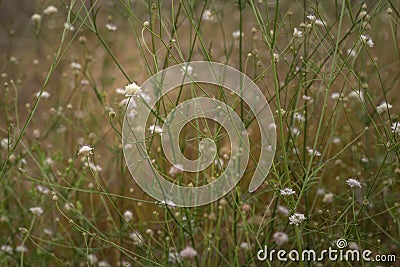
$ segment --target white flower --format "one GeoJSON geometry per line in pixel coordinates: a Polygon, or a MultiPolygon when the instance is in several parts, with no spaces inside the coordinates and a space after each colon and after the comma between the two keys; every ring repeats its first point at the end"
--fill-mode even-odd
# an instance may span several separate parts
{"type": "MultiPolygon", "coordinates": [[[[41,98],[48,99],[50,97],[50,93],[46,91],[42,91],[41,98]]],[[[40,91],[36,93],[35,96],[38,98],[40,95],[40,91]]]]}
{"type": "Polygon", "coordinates": [[[0,144],[3,149],[8,149],[8,148],[11,143],[9,139],[8,138],[4,138],[0,140],[0,144]]]}
{"type": "Polygon", "coordinates": [[[299,30],[295,27],[293,33],[293,37],[298,38],[302,37],[303,32],[299,30]]]}
{"type": "Polygon", "coordinates": [[[335,100],[340,98],[340,93],[333,93],[332,92],[331,99],[335,100]]]}
{"type": "Polygon", "coordinates": [[[123,215],[126,221],[128,222],[132,220],[133,218],[133,214],[130,210],[126,210],[123,215]]]}
{"type": "Polygon", "coordinates": [[[132,266],[130,262],[123,260],[122,261],[117,263],[117,266],[127,267],[131,267],[132,266]]]}
{"type": "Polygon", "coordinates": [[[111,265],[106,261],[103,260],[98,262],[98,267],[110,267],[111,265]]]}
{"type": "Polygon", "coordinates": [[[25,253],[28,251],[27,247],[25,246],[20,245],[16,247],[15,250],[16,252],[25,253]]]}
{"type": "Polygon", "coordinates": [[[191,64],[187,63],[186,63],[182,66],[184,66],[181,70],[182,74],[187,74],[192,75],[193,71],[193,66],[191,64]]]}
{"type": "Polygon", "coordinates": [[[122,88],[117,88],[116,87],[115,92],[120,95],[125,95],[125,90],[122,88]]]}
{"type": "Polygon", "coordinates": [[[89,161],[89,163],[85,161],[84,164],[84,166],[89,167],[91,169],[96,172],[100,172],[102,171],[102,167],[99,165],[89,161]]]}
{"type": "Polygon", "coordinates": [[[182,173],[183,171],[183,165],[181,164],[176,164],[172,166],[171,167],[169,170],[168,174],[173,177],[174,177],[178,174],[182,173]]]}
{"type": "Polygon", "coordinates": [[[393,106],[391,104],[387,103],[385,101],[383,102],[378,106],[376,108],[378,113],[381,113],[387,110],[389,110],[393,108],[393,106]]]}
{"type": "Polygon", "coordinates": [[[98,259],[96,255],[92,254],[88,254],[87,258],[89,266],[90,265],[95,265],[98,261],[98,259]]]}
{"type": "Polygon", "coordinates": [[[362,42],[372,48],[374,46],[374,42],[373,41],[369,36],[365,35],[361,35],[360,38],[362,42]]]}
{"type": "Polygon", "coordinates": [[[71,62],[70,67],[75,70],[79,70],[83,67],[80,66],[82,65],[76,62],[71,62]]]}
{"type": "Polygon", "coordinates": [[[357,243],[353,242],[349,242],[348,249],[355,250],[360,250],[360,249],[357,243]]]}
{"type": "Polygon", "coordinates": [[[180,257],[178,253],[174,251],[170,251],[168,254],[168,262],[171,263],[175,264],[176,263],[180,263],[181,261],[180,257]]]}
{"type": "Polygon", "coordinates": [[[316,16],[312,14],[310,14],[306,17],[312,22],[315,22],[316,20],[316,16]]]}
{"type": "Polygon", "coordinates": [[[38,191],[39,192],[45,195],[46,195],[50,194],[50,190],[48,188],[41,185],[38,185],[36,188],[38,191]]]}
{"type": "Polygon", "coordinates": [[[304,101],[308,101],[311,100],[311,97],[307,95],[303,95],[303,97],[302,97],[304,101]]]}
{"type": "Polygon", "coordinates": [[[45,15],[49,15],[55,13],[59,12],[58,11],[58,10],[55,6],[51,5],[47,6],[43,11],[43,12],[45,15]]]}
{"type": "Polygon", "coordinates": [[[285,207],[281,205],[278,205],[277,207],[277,211],[282,214],[285,215],[289,215],[289,210],[285,207]]]}
{"type": "Polygon", "coordinates": [[[293,189],[289,188],[285,188],[285,189],[280,190],[281,195],[286,196],[288,196],[296,193],[295,192],[293,189]]]}
{"type": "Polygon", "coordinates": [[[314,150],[311,148],[307,148],[307,152],[311,155],[313,155],[317,157],[321,156],[322,155],[321,152],[317,151],[319,150],[314,150]]]}
{"type": "Polygon", "coordinates": [[[164,200],[160,202],[162,205],[166,205],[170,208],[172,208],[176,207],[176,205],[173,201],[169,200],[164,200]]]}
{"type": "Polygon", "coordinates": [[[362,188],[361,184],[358,180],[353,178],[350,178],[346,180],[347,185],[350,187],[357,187],[362,188]]]}
{"type": "Polygon", "coordinates": [[[196,250],[189,246],[188,246],[179,253],[180,257],[184,258],[184,259],[188,258],[189,259],[196,257],[198,253],[196,250]]]}
{"type": "Polygon", "coordinates": [[[40,216],[38,215],[41,215],[43,213],[43,209],[40,207],[31,207],[30,210],[32,213],[32,214],[40,216]]]}
{"type": "Polygon", "coordinates": [[[135,231],[134,231],[128,235],[132,239],[135,246],[140,246],[142,245],[144,240],[142,236],[139,232],[135,231]]]}
{"type": "Polygon", "coordinates": [[[41,19],[42,19],[41,15],[40,15],[36,13],[31,16],[31,20],[36,23],[40,23],[41,19]]]}
{"type": "Polygon", "coordinates": [[[118,29],[116,25],[114,24],[108,23],[104,26],[108,29],[106,30],[112,31],[116,31],[118,29]]]}
{"type": "Polygon", "coordinates": [[[300,122],[304,122],[305,121],[305,117],[301,114],[297,112],[296,111],[293,115],[293,119],[296,121],[300,122]]]}
{"type": "Polygon", "coordinates": [[[324,203],[329,203],[333,202],[333,200],[334,194],[332,193],[327,193],[325,194],[324,195],[322,201],[324,203]]]}
{"type": "Polygon", "coordinates": [[[241,242],[240,244],[240,248],[244,250],[248,250],[252,247],[247,243],[245,242],[241,242]]]}
{"type": "Polygon", "coordinates": [[[149,131],[153,134],[158,134],[162,133],[162,128],[160,126],[156,125],[150,125],[149,127],[149,131]]]}
{"type": "Polygon", "coordinates": [[[307,218],[303,215],[305,214],[299,213],[295,213],[289,217],[289,218],[290,223],[288,223],[292,225],[296,225],[296,226],[300,224],[300,223],[306,219],[307,218]]]}
{"type": "Polygon", "coordinates": [[[362,103],[364,100],[364,95],[363,91],[351,91],[353,92],[349,93],[348,97],[351,98],[355,98],[361,101],[362,103]]]}
{"type": "Polygon", "coordinates": [[[11,246],[7,245],[3,245],[0,247],[0,251],[10,254],[12,254],[13,250],[13,248],[11,246]]]}
{"type": "Polygon", "coordinates": [[[341,140],[339,137],[336,137],[332,139],[332,143],[336,144],[340,144],[341,140]]]}
{"type": "Polygon", "coordinates": [[[74,31],[75,29],[75,27],[71,24],[67,22],[64,23],[64,28],[69,31],[74,31]]]}
{"type": "Polygon", "coordinates": [[[211,22],[215,20],[215,18],[212,12],[208,9],[206,10],[205,10],[202,16],[202,20],[206,21],[210,21],[211,22]]]}
{"type": "Polygon", "coordinates": [[[282,245],[287,242],[288,242],[289,239],[287,234],[283,232],[276,232],[273,234],[273,238],[276,244],[280,246],[281,245],[282,245]]]}
{"type": "Polygon", "coordinates": [[[369,159],[367,157],[363,156],[362,156],[360,160],[362,163],[368,163],[369,161],[369,159]]]}
{"type": "Polygon", "coordinates": [[[135,94],[143,92],[141,91],[141,87],[139,86],[134,82],[133,83],[126,86],[125,87],[125,96],[128,97],[133,97],[135,94]]]}
{"type": "MultiPolygon", "coordinates": [[[[232,33],[232,37],[235,39],[239,39],[240,37],[240,30],[238,30],[233,32],[232,33]]],[[[242,36],[243,38],[244,34],[242,31],[242,36]]]]}
{"type": "Polygon", "coordinates": [[[349,56],[354,58],[355,56],[356,58],[356,51],[352,49],[347,49],[347,53],[349,56]]]}
{"type": "Polygon", "coordinates": [[[392,131],[392,133],[396,133],[400,135],[400,122],[397,122],[393,123],[391,127],[392,131]]]}
{"type": "Polygon", "coordinates": [[[324,26],[326,23],[326,22],[320,19],[316,19],[315,22],[316,25],[320,26],[324,26]]]}
{"type": "Polygon", "coordinates": [[[300,130],[299,129],[295,127],[291,127],[290,130],[292,135],[294,136],[298,136],[300,134],[300,130]]]}
{"type": "Polygon", "coordinates": [[[81,147],[78,153],[78,155],[82,155],[86,157],[87,157],[91,156],[89,155],[94,153],[92,151],[95,149],[87,145],[85,145],[81,147]]]}
{"type": "Polygon", "coordinates": [[[45,232],[43,233],[49,236],[52,236],[53,235],[53,231],[47,228],[44,228],[43,232],[45,232]]]}

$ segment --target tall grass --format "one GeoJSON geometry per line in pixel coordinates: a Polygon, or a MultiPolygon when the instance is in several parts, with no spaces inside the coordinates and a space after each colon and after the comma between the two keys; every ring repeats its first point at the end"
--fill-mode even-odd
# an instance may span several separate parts
{"type": "MultiPolygon", "coordinates": [[[[125,1],[35,1],[26,5],[26,11],[14,9],[15,2],[2,2],[1,32],[2,36],[0,147],[0,266],[13,266],[284,266],[298,263],[257,260],[257,251],[267,245],[269,249],[313,249],[320,251],[334,245],[337,239],[347,239],[350,248],[369,249],[375,254],[396,254],[398,265],[400,241],[399,132],[398,120],[399,54],[400,4],[395,1],[186,1],[125,1]],[[220,62],[243,71],[260,87],[274,112],[278,139],[275,157],[271,170],[262,186],[252,194],[246,190],[256,162],[249,163],[243,178],[233,191],[215,203],[195,208],[179,208],[170,203],[159,203],[144,193],[131,177],[124,159],[121,142],[122,123],[129,103],[135,99],[125,97],[124,86],[133,82],[140,84],[157,72],[173,65],[197,60],[220,62]],[[82,145],[92,146],[94,152],[86,156],[77,154],[82,145]],[[295,224],[291,216],[296,213],[304,215],[305,220],[295,224]],[[293,189],[294,195],[280,191],[286,188],[293,189]],[[52,3],[57,11],[45,10],[52,3]]],[[[148,131],[147,140],[148,150],[159,171],[168,179],[186,186],[205,184],[219,178],[231,156],[227,132],[211,120],[197,119],[185,127],[180,136],[181,151],[190,159],[199,157],[198,143],[207,136],[218,144],[218,160],[200,174],[175,172],[162,151],[158,133],[148,131]]],[[[161,126],[170,111],[185,100],[200,96],[214,97],[232,106],[247,126],[254,160],[259,158],[260,135],[254,116],[240,98],[214,86],[203,84],[179,87],[159,101],[147,126],[161,126]]],[[[373,262],[336,262],[337,266],[376,266],[373,262]]],[[[330,266],[334,264],[326,259],[322,262],[300,262],[301,266],[330,266]]]]}

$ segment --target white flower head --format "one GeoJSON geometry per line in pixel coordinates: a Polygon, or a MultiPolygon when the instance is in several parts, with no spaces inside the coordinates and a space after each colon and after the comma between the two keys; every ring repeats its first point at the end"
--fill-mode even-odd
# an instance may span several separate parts
{"type": "Polygon", "coordinates": [[[287,234],[283,232],[275,232],[273,235],[273,239],[278,246],[279,244],[279,246],[284,244],[284,243],[288,242],[289,239],[287,234]]]}
{"type": "Polygon", "coordinates": [[[322,155],[321,152],[320,152],[317,150],[315,150],[311,148],[307,148],[307,152],[311,155],[318,157],[320,157],[322,155]]]}
{"type": "Polygon", "coordinates": [[[240,244],[240,248],[244,250],[249,250],[251,247],[249,243],[245,242],[241,242],[240,244]]]}
{"type": "Polygon", "coordinates": [[[118,28],[115,24],[107,23],[105,26],[107,30],[111,31],[113,32],[117,30],[118,28]]]}
{"type": "Polygon", "coordinates": [[[302,123],[300,122],[305,122],[305,117],[301,114],[297,112],[296,111],[293,115],[293,119],[296,121],[302,123]]]}
{"type": "Polygon", "coordinates": [[[20,245],[16,247],[15,250],[17,252],[22,253],[26,253],[28,250],[26,246],[24,246],[20,245]]]}
{"type": "Polygon", "coordinates": [[[76,62],[71,62],[70,67],[75,70],[80,70],[82,68],[81,64],[80,64],[76,62]]]}
{"type": "Polygon", "coordinates": [[[140,85],[139,87],[134,81],[133,83],[126,86],[125,87],[125,96],[128,97],[132,97],[142,92],[140,85]]]}
{"type": "Polygon", "coordinates": [[[210,12],[212,11],[208,9],[206,10],[205,10],[202,16],[202,20],[207,21],[213,22],[215,19],[215,18],[212,12],[210,12]]]}
{"type": "Polygon", "coordinates": [[[183,172],[183,168],[184,168],[182,164],[176,164],[172,166],[171,167],[169,170],[168,174],[173,177],[174,177],[178,174],[182,173],[183,172]]]}
{"type": "Polygon", "coordinates": [[[320,19],[316,19],[314,23],[315,23],[315,25],[323,27],[326,23],[326,22],[320,19]]]}
{"type": "Polygon", "coordinates": [[[170,251],[168,254],[168,262],[170,263],[177,264],[175,263],[180,263],[181,261],[181,259],[179,255],[176,251],[170,251]]]}
{"type": "Polygon", "coordinates": [[[142,246],[144,241],[144,240],[141,234],[137,231],[133,231],[133,232],[129,234],[129,237],[132,239],[135,246],[142,246]]]}
{"type": "Polygon", "coordinates": [[[279,205],[277,207],[277,211],[282,214],[287,216],[288,214],[289,216],[289,211],[285,206],[279,205]]]}
{"type": "Polygon", "coordinates": [[[38,216],[42,214],[43,213],[43,209],[40,207],[31,207],[30,210],[32,213],[33,214],[38,216]]]}
{"type": "Polygon", "coordinates": [[[293,33],[293,37],[298,38],[302,37],[303,32],[299,30],[295,27],[293,33]]]}
{"type": "Polygon", "coordinates": [[[334,194],[332,193],[328,193],[324,194],[322,201],[324,203],[331,203],[333,202],[334,194]]]}
{"type": "Polygon", "coordinates": [[[184,67],[180,70],[182,73],[183,74],[192,75],[193,73],[193,66],[191,65],[192,64],[186,63],[182,66],[184,67]]]}
{"type": "Polygon", "coordinates": [[[186,247],[186,248],[182,250],[179,254],[181,258],[188,259],[190,259],[196,257],[198,253],[196,250],[189,246],[186,247]]]}
{"type": "Polygon", "coordinates": [[[11,246],[7,245],[3,245],[0,247],[0,251],[1,251],[8,254],[12,254],[13,252],[13,248],[11,246]]]}
{"type": "Polygon", "coordinates": [[[293,225],[297,225],[296,226],[300,224],[300,223],[306,219],[305,215],[301,213],[295,213],[289,217],[289,222],[290,220],[289,224],[293,225]]]}
{"type": "Polygon", "coordinates": [[[150,133],[153,134],[161,134],[162,132],[162,128],[160,126],[156,125],[150,125],[149,128],[150,133]]]}
{"type": "Polygon", "coordinates": [[[310,14],[306,17],[312,22],[315,22],[316,20],[316,16],[312,14],[310,14]]]}
{"type": "Polygon", "coordinates": [[[284,196],[288,196],[296,193],[295,192],[293,189],[289,188],[285,188],[285,189],[280,190],[281,195],[284,196]]]}
{"type": "Polygon", "coordinates": [[[40,23],[42,18],[41,15],[40,15],[36,13],[31,16],[31,20],[35,23],[40,23]]]}
{"type": "MultiPolygon", "coordinates": [[[[49,98],[51,94],[50,93],[46,91],[42,91],[41,98],[47,99],[49,98]]],[[[35,96],[38,98],[40,95],[40,91],[36,93],[35,96]]]]}
{"type": "Polygon", "coordinates": [[[346,180],[347,185],[352,188],[353,187],[357,187],[362,188],[360,181],[356,180],[358,179],[352,178],[350,178],[346,180]]]}
{"type": "MultiPolygon", "coordinates": [[[[238,30],[233,32],[232,33],[232,37],[235,39],[239,39],[240,37],[240,30],[238,30]]],[[[243,38],[244,34],[243,31],[241,35],[243,38]]]]}
{"type": "Polygon", "coordinates": [[[385,101],[383,102],[378,106],[376,107],[377,111],[379,114],[385,111],[392,109],[394,107],[391,104],[387,103],[385,101]]]}
{"type": "Polygon", "coordinates": [[[83,145],[80,149],[78,153],[78,155],[82,155],[83,156],[88,157],[92,154],[94,153],[92,151],[95,149],[87,145],[83,145]]]}
{"type": "Polygon", "coordinates": [[[361,35],[360,38],[362,42],[371,48],[374,46],[374,43],[372,39],[367,35],[361,35]]]}
{"type": "Polygon", "coordinates": [[[392,131],[392,133],[396,133],[400,135],[400,122],[394,122],[391,127],[392,131]]]}
{"type": "Polygon", "coordinates": [[[126,221],[128,222],[132,220],[133,218],[133,214],[130,210],[126,210],[123,215],[126,221]]]}
{"type": "Polygon", "coordinates": [[[88,254],[87,258],[89,266],[90,265],[95,265],[98,261],[98,259],[96,255],[92,254],[88,254]]]}
{"type": "Polygon", "coordinates": [[[64,23],[64,28],[68,31],[74,31],[75,29],[75,27],[71,24],[67,22],[64,23]]]}
{"type": "Polygon", "coordinates": [[[51,5],[47,6],[43,11],[43,13],[46,15],[50,15],[54,13],[57,13],[58,11],[58,10],[55,6],[51,5]]]}

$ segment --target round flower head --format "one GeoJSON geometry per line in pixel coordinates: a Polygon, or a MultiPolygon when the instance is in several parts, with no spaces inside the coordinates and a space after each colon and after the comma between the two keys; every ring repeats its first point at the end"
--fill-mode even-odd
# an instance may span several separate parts
{"type": "Polygon", "coordinates": [[[349,187],[357,187],[361,188],[362,187],[360,182],[356,179],[352,178],[348,179],[347,178],[346,183],[347,183],[349,187]]]}
{"type": "Polygon", "coordinates": [[[86,157],[88,157],[94,152],[92,152],[94,148],[91,147],[87,145],[85,145],[81,147],[78,153],[78,155],[82,155],[86,157]]]}
{"type": "Polygon", "coordinates": [[[30,207],[30,212],[31,210],[32,214],[37,215],[41,215],[43,213],[43,209],[40,207],[32,207],[31,209],[30,207]]]}
{"type": "Polygon", "coordinates": [[[193,258],[197,256],[198,252],[196,250],[189,246],[188,246],[179,253],[180,257],[185,258],[183,259],[193,258]]]}
{"type": "Polygon", "coordinates": [[[296,225],[296,226],[300,224],[300,223],[306,219],[307,218],[303,215],[305,214],[299,213],[295,213],[289,217],[289,218],[290,223],[288,223],[292,225],[296,225]]]}
{"type": "Polygon", "coordinates": [[[36,23],[40,23],[41,19],[42,19],[41,15],[40,15],[36,13],[31,16],[31,20],[36,23]]]}
{"type": "Polygon", "coordinates": [[[126,86],[125,87],[125,96],[128,97],[132,97],[136,94],[141,93],[141,87],[139,86],[134,82],[135,83],[130,84],[126,86]]]}
{"type": "Polygon", "coordinates": [[[45,15],[49,15],[55,13],[59,12],[58,11],[58,10],[55,6],[51,5],[47,6],[43,11],[43,12],[45,15]]]}

